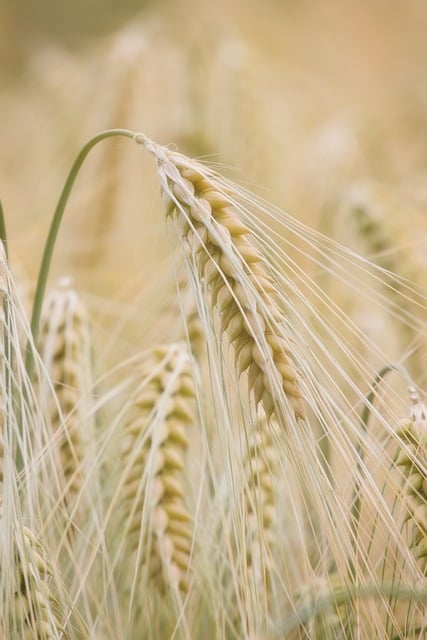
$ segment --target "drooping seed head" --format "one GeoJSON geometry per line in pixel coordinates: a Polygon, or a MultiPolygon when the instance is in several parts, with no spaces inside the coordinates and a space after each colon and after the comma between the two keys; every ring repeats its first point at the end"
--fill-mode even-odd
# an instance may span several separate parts
{"type": "Polygon", "coordinates": [[[222,334],[228,335],[234,347],[237,368],[239,375],[247,371],[249,387],[253,392],[256,404],[261,403],[268,416],[286,406],[285,416],[300,420],[305,414],[298,370],[295,363],[282,312],[276,298],[275,287],[265,259],[255,244],[249,229],[240,219],[236,202],[217,177],[197,163],[180,154],[158,145],[142,137],[141,141],[156,158],[166,214],[174,219],[189,263],[193,264],[210,294],[211,305],[218,310],[222,334]]]}
{"type": "MultiPolygon", "coordinates": [[[[67,630],[72,627],[68,622],[69,605],[62,586],[59,582],[49,560],[48,555],[40,540],[30,528],[23,526],[16,530],[12,544],[13,548],[12,557],[13,565],[8,572],[8,595],[2,594],[1,628],[4,632],[4,637],[34,640],[57,640],[61,638],[68,639],[72,637],[67,630]]],[[[6,571],[5,560],[5,550],[2,545],[2,571],[6,571]]]]}

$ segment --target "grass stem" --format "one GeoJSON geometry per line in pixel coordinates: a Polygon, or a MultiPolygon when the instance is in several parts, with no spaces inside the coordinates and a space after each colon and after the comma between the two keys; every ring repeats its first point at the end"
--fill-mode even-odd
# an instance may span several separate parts
{"type": "MultiPolygon", "coordinates": [[[[46,241],[38,275],[31,318],[31,333],[34,346],[37,342],[40,324],[41,311],[52,257],[58,233],[69,197],[80,169],[89,152],[100,142],[105,139],[116,136],[128,137],[134,139],[136,135],[133,131],[125,129],[112,129],[101,132],[93,137],[83,146],[73,164],[67,178],[53,216],[48,235],[46,241]]],[[[31,378],[34,365],[34,357],[33,350],[29,344],[26,353],[26,368],[29,378],[31,378]]],[[[0,227],[0,234],[2,230],[0,227]]]]}

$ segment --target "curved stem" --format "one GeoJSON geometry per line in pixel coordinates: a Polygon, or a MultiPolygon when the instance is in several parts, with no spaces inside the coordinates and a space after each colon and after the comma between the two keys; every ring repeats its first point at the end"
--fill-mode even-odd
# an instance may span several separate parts
{"type": "MultiPolygon", "coordinates": [[[[41,312],[51,261],[56,240],[66,206],[72,189],[80,169],[84,161],[91,150],[95,146],[101,141],[110,137],[119,136],[135,139],[137,134],[131,130],[123,129],[112,129],[101,132],[89,140],[80,151],[69,173],[53,216],[51,224],[45,245],[38,276],[33,306],[31,321],[31,332],[34,346],[37,342],[39,331],[41,312]]],[[[28,345],[26,356],[26,367],[29,377],[31,377],[34,364],[34,360],[33,349],[28,345]]]]}

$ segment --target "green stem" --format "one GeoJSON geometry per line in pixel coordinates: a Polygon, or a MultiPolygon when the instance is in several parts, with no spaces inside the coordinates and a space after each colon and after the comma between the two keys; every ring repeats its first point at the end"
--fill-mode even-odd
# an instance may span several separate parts
{"type": "Polygon", "coordinates": [[[0,239],[3,244],[5,252],[6,258],[8,261],[8,250],[7,239],[6,226],[4,212],[3,207],[1,201],[0,202],[0,239]]]}
{"type": "MultiPolygon", "coordinates": [[[[84,161],[91,150],[95,146],[101,141],[110,137],[119,136],[135,139],[137,134],[131,130],[123,129],[110,129],[102,132],[90,139],[80,151],[69,173],[53,216],[51,224],[45,245],[38,276],[33,306],[31,321],[31,330],[33,346],[37,343],[40,325],[41,311],[55,243],[68,199],[80,169],[84,161]]],[[[34,365],[34,355],[32,346],[29,343],[26,354],[26,369],[29,377],[31,378],[34,365]]]]}

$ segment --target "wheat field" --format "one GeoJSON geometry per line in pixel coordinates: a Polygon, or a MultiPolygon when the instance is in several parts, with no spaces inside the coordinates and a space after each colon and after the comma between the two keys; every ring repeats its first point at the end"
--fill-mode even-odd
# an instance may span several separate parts
{"type": "Polygon", "coordinates": [[[273,2],[236,3],[179,0],[175,3],[144,3],[137,13],[130,1],[119,19],[111,6],[99,23],[89,10],[85,37],[49,3],[46,15],[31,8],[32,26],[11,2],[0,9],[0,202],[0,344],[0,640],[66,640],[425,640],[427,634],[427,201],[426,144],[427,10],[422,2],[273,2]]]}

